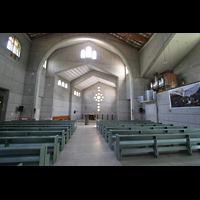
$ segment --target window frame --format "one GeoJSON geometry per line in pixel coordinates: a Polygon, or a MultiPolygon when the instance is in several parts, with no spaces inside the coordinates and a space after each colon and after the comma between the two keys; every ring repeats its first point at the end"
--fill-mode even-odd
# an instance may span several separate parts
{"type": "Polygon", "coordinates": [[[59,79],[57,84],[58,84],[60,87],[62,83],[61,79],[60,81],[59,79]]]}
{"type": "Polygon", "coordinates": [[[98,59],[97,58],[97,51],[92,49],[92,47],[91,46],[87,46],[86,48],[81,50],[80,53],[80,58],[85,59],[86,58],[90,58],[94,60],[98,59]]]}
{"type": "Polygon", "coordinates": [[[80,57],[84,59],[86,56],[85,57],[86,53],[84,48],[83,50],[82,48],[80,57]]]}
{"type": "MultiPolygon", "coordinates": [[[[10,36],[8,39],[7,45],[7,49],[17,56],[19,59],[21,55],[21,46],[19,40],[14,36],[10,36]]],[[[12,57],[12,54],[11,55],[12,57]]]]}
{"type": "Polygon", "coordinates": [[[96,59],[97,58],[97,54],[96,50],[92,50],[92,59],[96,59]]]}
{"type": "Polygon", "coordinates": [[[91,58],[92,56],[92,50],[91,46],[87,46],[86,49],[85,53],[86,51],[85,57],[87,58],[91,58]]]}

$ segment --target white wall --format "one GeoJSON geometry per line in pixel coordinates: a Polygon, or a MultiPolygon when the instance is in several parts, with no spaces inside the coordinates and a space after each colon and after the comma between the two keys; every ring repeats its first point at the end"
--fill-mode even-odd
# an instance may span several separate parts
{"type": "MultiPolygon", "coordinates": [[[[42,104],[43,102],[44,104],[43,100],[45,92],[46,75],[47,67],[46,69],[44,68],[43,67],[42,72],[40,78],[40,85],[39,89],[38,102],[38,106],[34,115],[34,117],[37,121],[38,120],[40,119],[40,115],[42,104]]],[[[43,109],[44,111],[44,106],[43,109]]]]}
{"type": "Polygon", "coordinates": [[[145,120],[149,120],[155,122],[153,123],[157,123],[157,107],[156,102],[154,103],[145,103],[145,120]]]}
{"type": "Polygon", "coordinates": [[[72,88],[71,101],[71,120],[74,120],[81,119],[82,108],[81,105],[82,96],[83,94],[81,93],[83,92],[75,88],[72,88]],[[75,96],[74,93],[74,91],[78,92],[76,91],[80,92],[80,96],[81,94],[80,98],[79,96],[75,96]],[[74,112],[75,111],[77,112],[74,112]]]}
{"type": "MultiPolygon", "coordinates": [[[[0,87],[9,90],[9,94],[7,107],[6,118],[5,120],[12,120],[19,119],[19,112],[16,112],[16,107],[18,107],[25,104],[23,97],[24,88],[24,84],[27,66],[29,56],[29,52],[31,43],[22,33],[0,33],[0,87]],[[7,43],[8,39],[10,36],[14,36],[19,40],[21,47],[21,55],[19,59],[17,56],[15,60],[13,55],[11,58],[10,52],[11,53],[7,48],[7,43]]],[[[26,98],[30,101],[33,99],[31,99],[26,98]]],[[[24,114],[26,111],[26,107],[25,105],[25,109],[24,114]]]]}
{"type": "Polygon", "coordinates": [[[108,113],[110,120],[111,118],[112,112],[113,114],[114,119],[117,119],[116,104],[116,99],[117,101],[116,94],[116,88],[109,86],[99,82],[94,85],[89,87],[82,92],[82,112],[83,116],[87,115],[88,114],[92,115],[95,114],[99,114],[101,120],[102,114],[104,115],[104,119],[107,119],[107,115],[108,113]],[[100,111],[97,112],[97,101],[94,100],[94,96],[97,92],[98,94],[98,87],[100,87],[100,93],[102,93],[104,97],[104,98],[100,103],[100,111]]]}
{"type": "Polygon", "coordinates": [[[61,77],[57,76],[55,78],[54,94],[53,99],[53,109],[52,116],[64,116],[69,115],[70,97],[70,83],[61,77]],[[68,88],[63,87],[58,85],[58,80],[61,80],[63,83],[63,81],[68,84],[68,88]]]}

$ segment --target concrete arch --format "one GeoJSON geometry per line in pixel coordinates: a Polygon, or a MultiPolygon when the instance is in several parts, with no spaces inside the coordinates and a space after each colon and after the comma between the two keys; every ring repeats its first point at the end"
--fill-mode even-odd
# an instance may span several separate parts
{"type": "MultiPolygon", "coordinates": [[[[122,60],[129,71],[130,87],[130,94],[131,106],[131,110],[135,109],[134,108],[134,97],[133,84],[133,80],[132,71],[130,66],[126,58],[123,54],[119,49],[109,42],[101,38],[95,37],[91,37],[85,36],[87,37],[80,36],[76,36],[74,37],[70,37],[63,40],[55,44],[45,53],[40,62],[37,69],[36,86],[35,88],[34,99],[33,107],[36,107],[37,105],[39,89],[40,82],[40,78],[43,64],[48,57],[56,50],[61,48],[79,43],[85,41],[92,41],[110,51],[118,55],[122,60]]],[[[134,115],[132,113],[131,115],[131,119],[134,119],[134,115]]]]}

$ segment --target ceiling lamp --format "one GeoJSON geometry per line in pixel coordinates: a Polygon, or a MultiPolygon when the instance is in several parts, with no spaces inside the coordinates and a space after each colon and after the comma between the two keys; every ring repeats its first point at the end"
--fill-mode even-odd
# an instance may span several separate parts
{"type": "Polygon", "coordinates": [[[163,34],[162,32],[162,37],[163,45],[164,57],[164,64],[168,64],[167,63],[165,56],[164,43],[163,38],[163,34]]]}
{"type": "MultiPolygon", "coordinates": [[[[181,60],[180,57],[180,53],[178,40],[176,41],[177,43],[179,55],[179,62],[181,60]]],[[[180,64],[179,66],[181,67],[183,65],[180,64]]]]}

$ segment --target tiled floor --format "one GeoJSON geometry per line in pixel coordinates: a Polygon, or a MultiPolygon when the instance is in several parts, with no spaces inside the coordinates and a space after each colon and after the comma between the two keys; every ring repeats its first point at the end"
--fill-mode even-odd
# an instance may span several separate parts
{"type": "Polygon", "coordinates": [[[56,162],[53,166],[137,166],[135,165],[144,166],[156,166],[156,165],[160,166],[165,165],[163,166],[190,165],[200,165],[200,152],[194,152],[192,156],[190,156],[184,153],[172,153],[160,154],[159,158],[155,158],[154,156],[148,154],[144,155],[134,155],[123,157],[119,162],[116,158],[113,151],[109,147],[102,135],[97,131],[95,122],[90,120],[89,125],[85,125],[83,121],[78,123],[77,128],[75,132],[70,139],[68,144],[65,145],[65,149],[60,153],[58,158],[56,162]]]}

